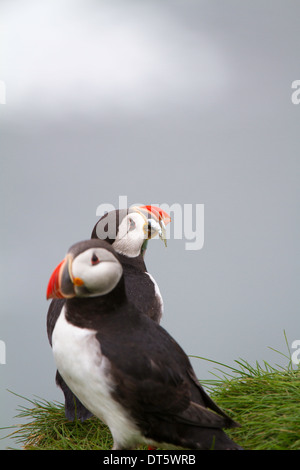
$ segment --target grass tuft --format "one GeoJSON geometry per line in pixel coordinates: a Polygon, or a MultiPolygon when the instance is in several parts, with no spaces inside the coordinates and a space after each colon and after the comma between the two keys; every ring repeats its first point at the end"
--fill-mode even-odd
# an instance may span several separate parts
{"type": "MultiPolygon", "coordinates": [[[[213,372],[214,379],[201,382],[219,406],[240,423],[241,427],[226,431],[239,445],[248,450],[300,450],[300,368],[293,368],[290,355],[284,356],[288,361],[286,367],[278,366],[274,367],[264,361],[262,366],[258,363],[253,366],[243,359],[235,360],[236,368],[221,363],[197,356],[191,356],[217,365],[217,373],[213,372]]],[[[96,418],[92,418],[82,423],[80,421],[68,422],[65,417],[63,404],[50,402],[41,399],[32,400],[22,397],[27,402],[27,406],[21,406],[17,417],[28,421],[16,427],[10,436],[26,450],[109,450],[112,446],[112,439],[109,429],[96,418]]]]}
{"type": "Polygon", "coordinates": [[[30,400],[19,395],[18,396],[30,404],[26,406],[20,406],[16,418],[28,420],[18,426],[14,426],[15,430],[7,437],[10,437],[25,450],[104,450],[111,449],[112,445],[112,438],[109,429],[98,419],[93,417],[82,423],[78,420],[72,422],[68,421],[65,417],[64,405],[56,402],[50,402],[44,399],[30,400]]]}
{"type": "MultiPolygon", "coordinates": [[[[300,370],[299,366],[295,368],[292,363],[290,350],[288,349],[288,356],[270,347],[270,349],[284,357],[287,361],[287,366],[283,367],[277,364],[275,367],[264,361],[262,366],[257,361],[254,367],[242,359],[234,361],[238,367],[233,367],[203,358],[198,358],[217,364],[218,374],[214,373],[215,379],[201,382],[219,406],[240,423],[241,427],[225,431],[246,450],[300,450],[300,370]]],[[[289,346],[285,335],[287,347],[289,346]]]]}

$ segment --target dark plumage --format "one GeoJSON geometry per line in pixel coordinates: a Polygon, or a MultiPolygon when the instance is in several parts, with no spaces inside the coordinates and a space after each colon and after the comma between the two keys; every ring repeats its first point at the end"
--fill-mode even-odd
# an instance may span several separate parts
{"type": "MultiPolygon", "coordinates": [[[[144,240],[140,253],[135,257],[129,257],[117,251],[123,266],[126,291],[128,297],[133,304],[137,306],[138,310],[144,313],[157,322],[160,322],[163,311],[162,298],[156,296],[155,285],[148,274],[144,259],[148,240],[144,240]]],[[[101,234],[101,239],[106,241],[113,246],[117,235],[119,225],[122,221],[129,213],[129,209],[123,209],[107,213],[96,223],[90,238],[95,239],[101,234]],[[98,228],[100,224],[102,229],[99,234],[98,228]],[[116,226],[116,232],[114,228],[116,226]]]]}
{"type": "MultiPolygon", "coordinates": [[[[123,274],[117,285],[107,294],[102,296],[81,298],[76,297],[66,300],[64,315],[67,327],[86,332],[89,343],[85,340],[87,351],[93,351],[90,363],[97,358],[88,381],[83,378],[87,370],[73,371],[75,377],[71,377],[71,382],[84,398],[86,407],[106,422],[112,431],[115,449],[129,448],[140,443],[173,445],[193,449],[240,449],[225,433],[222,428],[234,427],[238,425],[220,409],[207,394],[198,381],[187,356],[179,345],[161,326],[139,311],[128,299],[125,286],[127,275],[123,274]],[[98,399],[89,401],[89,388],[102,391],[102,386],[106,386],[106,392],[98,399]],[[115,429],[115,420],[124,417],[115,429]],[[118,409],[118,417],[111,410],[118,409]],[[95,333],[88,337],[88,330],[95,333]],[[101,383],[97,375],[102,375],[101,383]]],[[[110,246],[99,241],[99,247],[107,249],[121,262],[120,258],[110,246]]],[[[60,361],[65,375],[70,374],[64,367],[64,357],[60,361]]],[[[86,241],[86,248],[91,245],[86,241]]]]}
{"type": "MultiPolygon", "coordinates": [[[[155,285],[151,277],[149,277],[144,260],[148,239],[141,241],[141,249],[137,257],[129,257],[124,254],[119,254],[125,274],[127,296],[137,307],[139,311],[143,312],[155,321],[160,322],[163,311],[163,304],[161,296],[157,294],[155,285]]],[[[119,227],[125,217],[130,213],[130,209],[122,209],[107,213],[99,219],[92,230],[91,239],[96,239],[100,238],[113,246],[116,240],[118,233],[119,227]]],[[[76,418],[83,421],[92,416],[91,413],[85,408],[69,389],[57,370],[56,377],[56,384],[62,389],[65,399],[65,413],[68,420],[72,421],[76,418]]],[[[47,333],[50,344],[52,347],[52,336],[53,330],[66,299],[54,299],[49,306],[47,317],[47,333]]]]}

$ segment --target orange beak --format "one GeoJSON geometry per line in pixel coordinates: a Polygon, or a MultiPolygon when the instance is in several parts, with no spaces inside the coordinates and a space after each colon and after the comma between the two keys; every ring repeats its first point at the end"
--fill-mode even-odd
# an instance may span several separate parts
{"type": "Polygon", "coordinates": [[[60,262],[53,272],[48,283],[47,292],[46,297],[47,295],[47,300],[53,298],[64,298],[64,297],[61,292],[60,287],[60,281],[62,269],[66,262],[66,258],[64,260],[60,262]]]}
{"type": "MultiPolygon", "coordinates": [[[[140,213],[148,220],[148,224],[155,220],[159,225],[158,231],[156,227],[156,233],[158,232],[159,236],[164,242],[165,246],[167,246],[166,235],[166,225],[171,221],[171,217],[167,212],[162,209],[152,205],[143,205],[145,206],[140,206],[133,208],[135,210],[140,213]]],[[[150,234],[147,239],[151,238],[150,234]]]]}
{"type": "Polygon", "coordinates": [[[83,281],[79,278],[74,279],[71,272],[72,257],[69,253],[63,261],[62,260],[54,270],[48,282],[47,291],[46,295],[47,299],[52,299],[71,298],[75,296],[74,286],[79,286],[83,285],[83,281]]]}
{"type": "Polygon", "coordinates": [[[157,207],[152,205],[146,205],[142,206],[139,206],[139,209],[147,211],[150,215],[154,216],[158,221],[162,221],[166,226],[171,220],[171,218],[169,214],[165,211],[160,208],[157,207]]]}

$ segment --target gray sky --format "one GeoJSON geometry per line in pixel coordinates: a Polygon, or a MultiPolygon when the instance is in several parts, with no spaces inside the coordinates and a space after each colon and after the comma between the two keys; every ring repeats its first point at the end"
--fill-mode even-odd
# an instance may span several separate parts
{"type": "MultiPolygon", "coordinates": [[[[6,105],[0,105],[1,194],[1,296],[0,339],[6,343],[6,365],[0,365],[0,426],[10,425],[22,400],[8,394],[7,388],[29,398],[38,396],[51,400],[61,400],[62,396],[54,383],[55,369],[45,327],[48,305],[44,296],[49,276],[70,245],[89,236],[96,221],[96,208],[103,203],[118,205],[119,195],[126,195],[129,203],[205,204],[205,243],[200,251],[186,251],[185,240],[169,239],[167,250],[158,239],[148,244],[147,267],[159,284],[165,302],[165,313],[162,324],[179,342],[188,354],[202,356],[228,364],[241,357],[251,362],[267,360],[273,364],[282,360],[269,346],[286,353],[283,329],[290,343],[299,338],[299,131],[300,107],[291,102],[291,83],[299,78],[299,3],[295,1],[137,1],[53,0],[3,1],[0,6],[0,79],[6,83],[6,105]]],[[[192,360],[199,378],[209,378],[212,364],[198,360],[192,360]]]]}

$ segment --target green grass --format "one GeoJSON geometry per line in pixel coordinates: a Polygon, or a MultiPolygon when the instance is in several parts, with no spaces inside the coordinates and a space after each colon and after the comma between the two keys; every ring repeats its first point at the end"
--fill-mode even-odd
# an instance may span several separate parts
{"type": "Polygon", "coordinates": [[[16,417],[22,419],[23,423],[16,428],[10,435],[16,443],[20,445],[26,450],[104,450],[111,449],[112,445],[112,438],[109,429],[98,419],[94,417],[87,420],[83,423],[77,420],[70,422],[65,418],[64,405],[60,403],[54,403],[42,399],[32,400],[19,396],[28,403],[26,406],[20,406],[16,417]]]}
{"type": "Polygon", "coordinates": [[[265,363],[263,368],[258,364],[254,367],[245,361],[235,361],[240,366],[239,370],[233,369],[221,378],[206,384],[211,396],[221,408],[227,411],[242,427],[227,431],[228,435],[246,450],[300,450],[300,370],[294,370],[289,366],[283,369],[274,368],[265,363]]]}
{"type": "MultiPolygon", "coordinates": [[[[214,400],[236,420],[240,423],[241,427],[227,432],[235,441],[247,450],[300,450],[300,369],[293,368],[290,356],[283,355],[287,360],[287,367],[272,366],[265,362],[262,367],[258,362],[253,366],[243,360],[235,361],[237,367],[232,367],[203,358],[199,359],[208,361],[218,366],[213,380],[202,382],[214,400]]],[[[70,422],[65,419],[63,405],[42,400],[33,400],[23,399],[27,401],[27,406],[19,407],[18,418],[29,420],[17,427],[11,435],[14,440],[25,449],[36,450],[46,450],[51,449],[60,450],[106,450],[111,449],[112,441],[109,429],[96,418],[92,418],[83,423],[78,421],[70,422]]]]}

